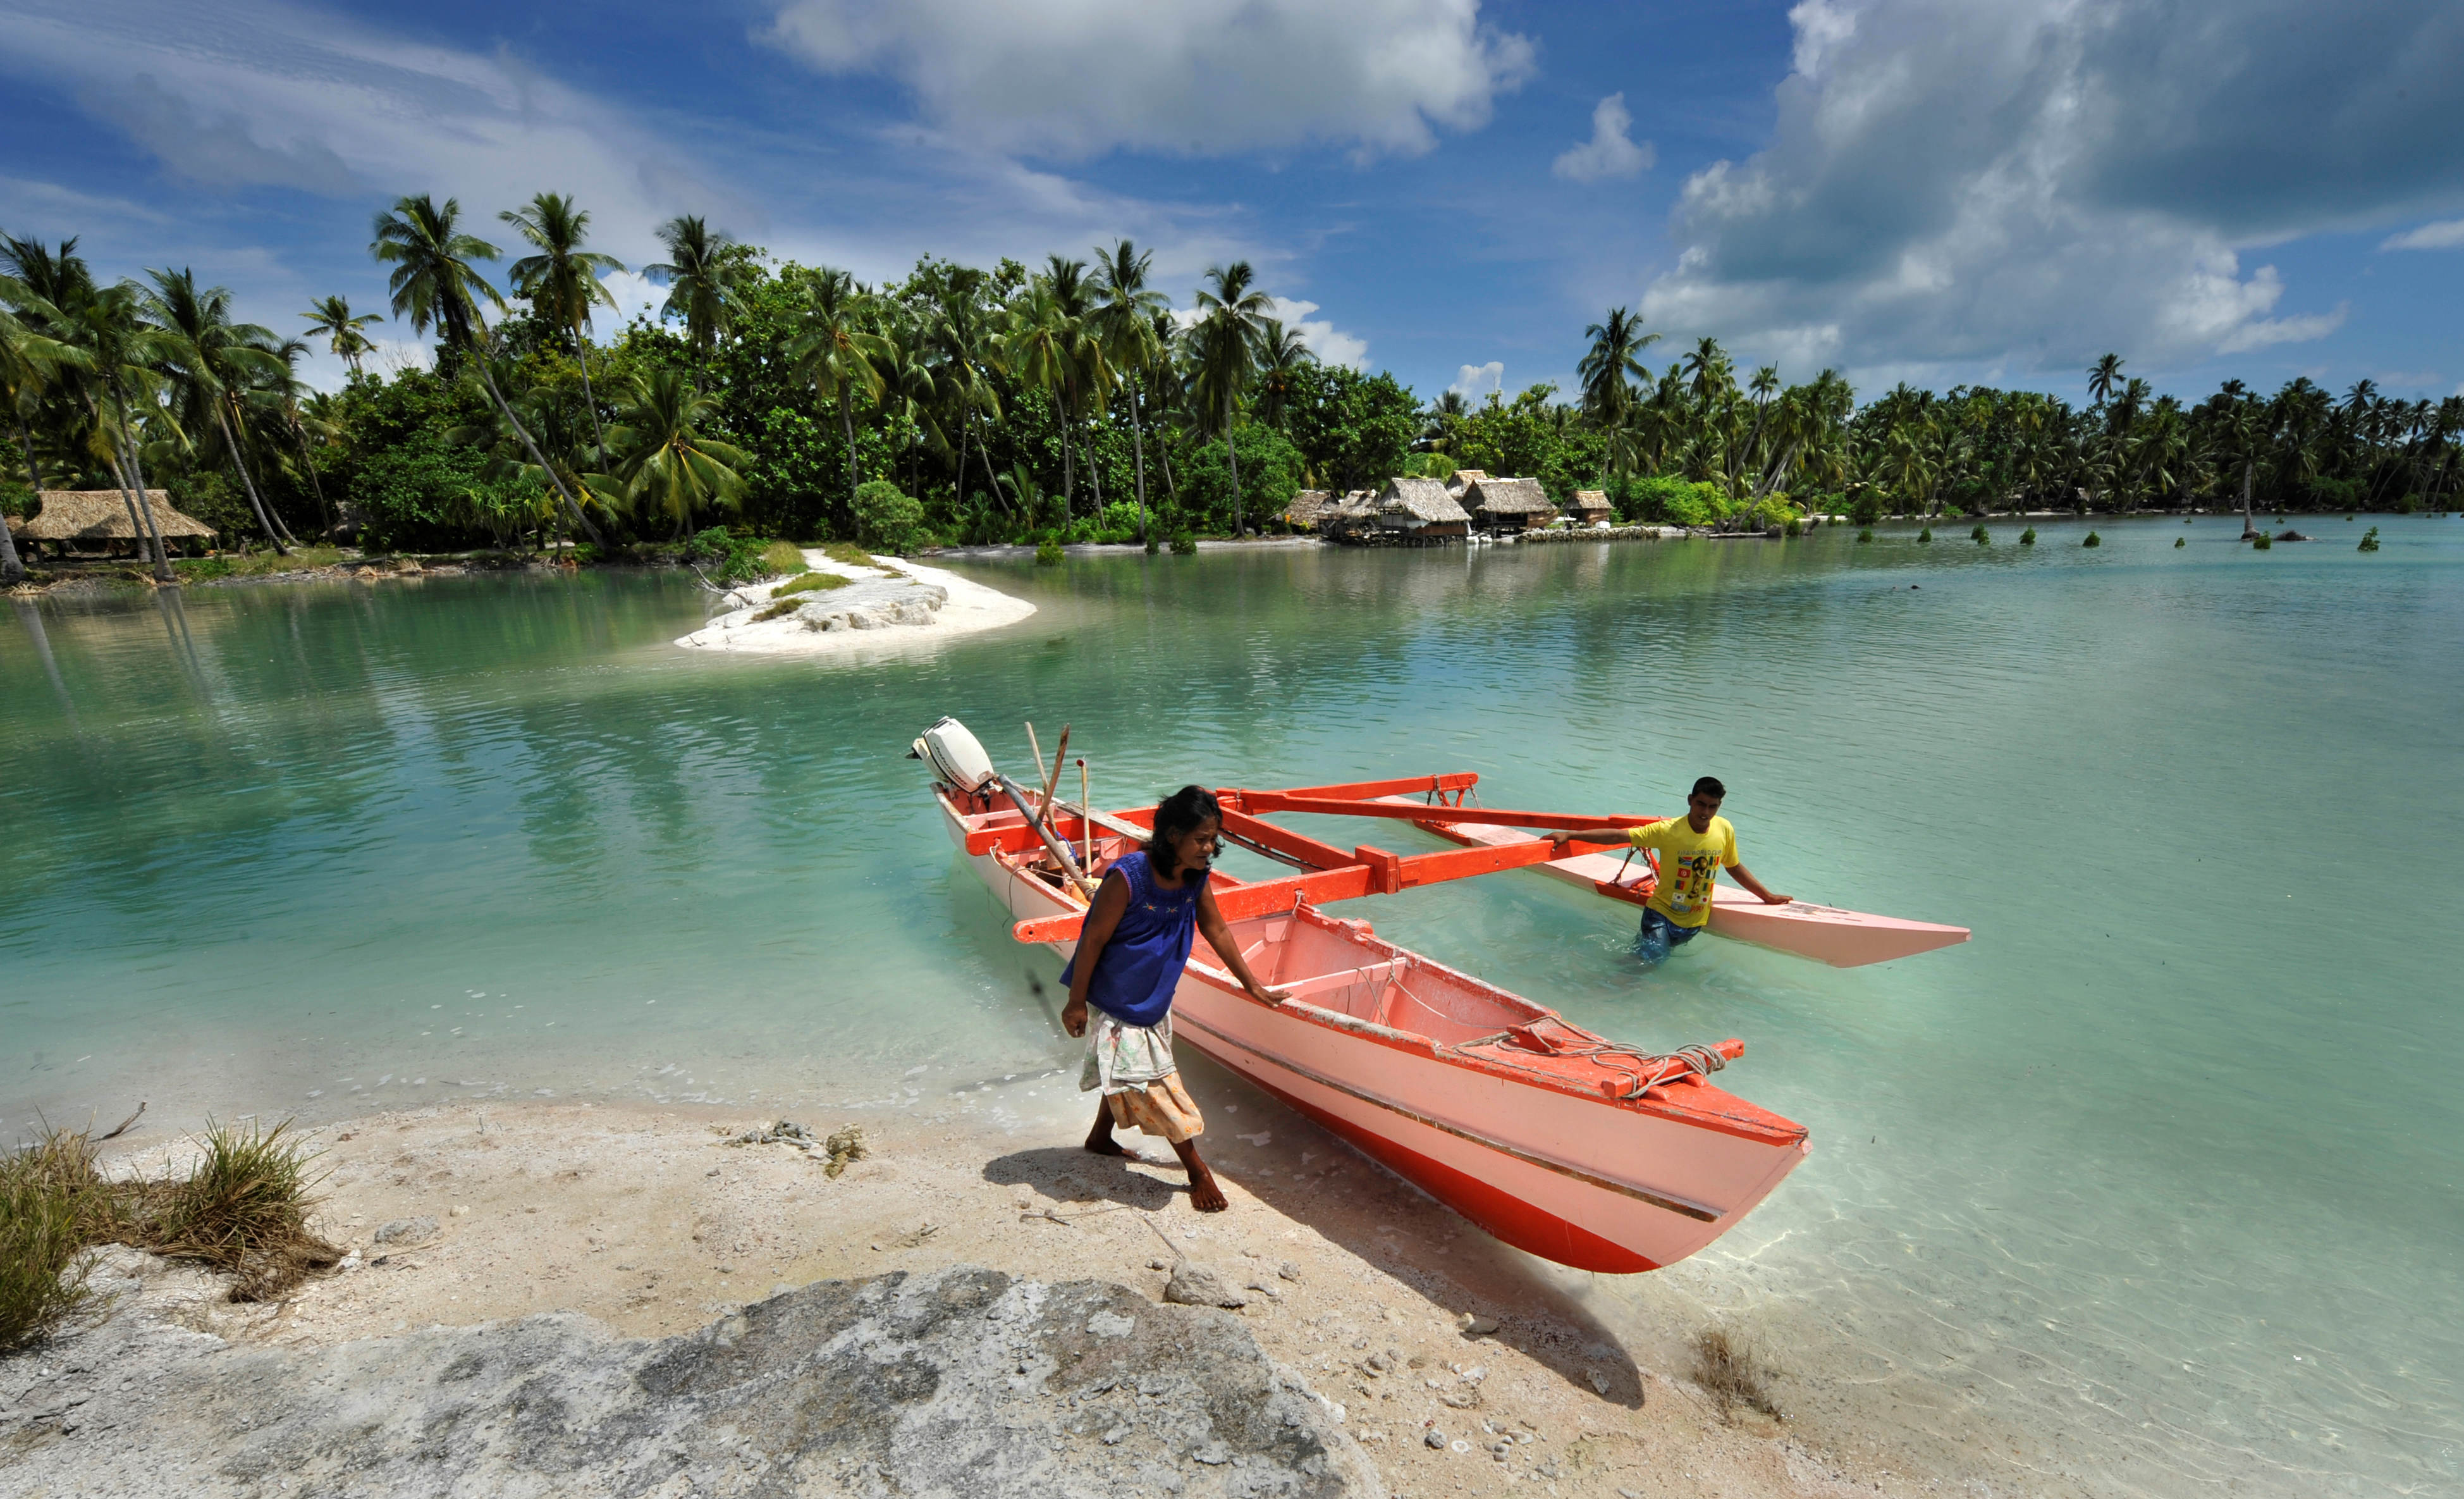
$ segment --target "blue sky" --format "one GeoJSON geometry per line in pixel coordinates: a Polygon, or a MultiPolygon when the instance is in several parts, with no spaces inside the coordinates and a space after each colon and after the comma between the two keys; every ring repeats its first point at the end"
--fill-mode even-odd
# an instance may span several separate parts
{"type": "Polygon", "coordinates": [[[1613,302],[1635,306],[1676,345],[1706,333],[1797,380],[1834,364],[1869,395],[1897,381],[2025,385],[2077,396],[2086,360],[2110,347],[2163,387],[2199,395],[2232,375],[2267,389],[2299,373],[2340,387],[2365,376],[2408,398],[2464,389],[2464,6],[2383,0],[2369,6],[2166,0],[1864,0],[1573,7],[1473,0],[780,0],[698,6],[239,3],[0,0],[0,228],[51,239],[73,233],[106,275],[181,263],[235,289],[245,316],[287,331],[316,295],[381,309],[382,280],[365,254],[370,214],[406,190],[458,195],[483,231],[536,189],[570,190],[596,213],[597,246],[639,265],[660,218],[693,210],[778,254],[892,276],[928,252],[979,263],[1134,236],[1180,301],[1208,264],[1245,255],[1324,356],[1391,369],[1421,392],[1571,380],[1585,326],[1613,302]]]}

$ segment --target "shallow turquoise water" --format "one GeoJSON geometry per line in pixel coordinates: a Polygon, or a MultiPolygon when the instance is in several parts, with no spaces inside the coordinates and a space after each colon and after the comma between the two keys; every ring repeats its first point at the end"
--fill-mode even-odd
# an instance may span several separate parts
{"type": "Polygon", "coordinates": [[[2332,517],[2324,544],[2245,551],[2232,522],[2104,524],[2101,549],[2053,524],[2036,548],[1826,532],[1797,542],[1611,544],[1417,553],[1285,551],[974,569],[1043,606],[1027,624],[918,656],[833,663],[710,660],[667,646],[702,613],[688,584],[614,575],[209,591],[165,602],[15,605],[0,631],[0,1126],[125,1113],[340,1113],[447,1096],[626,1096],[797,1105],[900,1101],[1048,1069],[1068,1057],[1001,924],[944,843],[905,743],[945,711],[1023,768],[1021,719],[1073,724],[1101,802],[1126,804],[1188,780],[1269,785],[1437,769],[1479,771],[1490,805],[1659,812],[1700,772],[1722,774],[1748,864],[1792,893],[1975,927],[1968,947],[1847,973],[1710,940],[1639,974],[1622,910],[1535,877],[1503,875],[1378,902],[1381,933],[1655,1047],[1743,1035],[1750,1052],[1722,1082],[1812,1127],[1815,1157],[1745,1225],[1686,1267],[1585,1291],[1639,1329],[1679,1302],[1743,1319],[1830,1405],[1806,1419],[1898,1429],[1895,1447],[2024,1491],[2071,1474],[2092,1491],[2380,1494],[2464,1483],[2464,1156],[2457,1005],[2464,520],[2382,520],[2386,551],[2363,557],[2332,517]]]}

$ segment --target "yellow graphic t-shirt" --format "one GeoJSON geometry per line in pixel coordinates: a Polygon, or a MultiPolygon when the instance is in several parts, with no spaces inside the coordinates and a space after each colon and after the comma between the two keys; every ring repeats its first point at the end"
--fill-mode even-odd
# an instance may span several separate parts
{"type": "Polygon", "coordinates": [[[1726,819],[1715,815],[1709,821],[1708,831],[1697,834],[1684,817],[1670,818],[1629,829],[1629,840],[1637,849],[1656,850],[1661,854],[1660,882],[1646,905],[1681,927],[1699,928],[1708,922],[1718,868],[1739,863],[1733,827],[1726,819]]]}

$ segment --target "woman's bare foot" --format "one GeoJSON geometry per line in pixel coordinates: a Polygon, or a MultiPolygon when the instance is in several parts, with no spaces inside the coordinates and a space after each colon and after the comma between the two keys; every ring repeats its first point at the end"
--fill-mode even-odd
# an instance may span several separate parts
{"type": "Polygon", "coordinates": [[[1108,1106],[1099,1102],[1099,1113],[1085,1142],[1085,1150],[1100,1156],[1126,1157],[1131,1154],[1112,1137],[1113,1122],[1108,1106]]]}
{"type": "Polygon", "coordinates": [[[1192,1205],[1195,1210],[1203,1213],[1222,1212],[1228,1208],[1228,1201],[1210,1170],[1199,1157],[1192,1141],[1174,1142],[1174,1148],[1189,1176],[1192,1205]]]}

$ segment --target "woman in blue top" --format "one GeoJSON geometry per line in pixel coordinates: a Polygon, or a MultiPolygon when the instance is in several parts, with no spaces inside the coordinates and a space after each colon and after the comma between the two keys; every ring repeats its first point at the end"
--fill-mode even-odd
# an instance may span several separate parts
{"type": "Polygon", "coordinates": [[[1210,867],[1221,847],[1221,813],[1217,798],[1200,786],[1187,785],[1158,805],[1148,843],[1115,862],[1097,890],[1070,963],[1063,975],[1070,995],[1061,1018],[1070,1036],[1089,1035],[1090,1051],[1082,1075],[1081,1091],[1101,1091],[1104,1097],[1085,1148],[1099,1155],[1129,1155],[1111,1136],[1115,1126],[1134,1126],[1170,1142],[1190,1176],[1193,1207],[1201,1212],[1220,1212],[1229,1204],[1193,1144],[1204,1122],[1177,1078],[1172,1045],[1169,1008],[1198,932],[1202,932],[1217,955],[1253,999],[1276,1004],[1287,996],[1263,987],[1251,973],[1208,887],[1210,867]]]}

